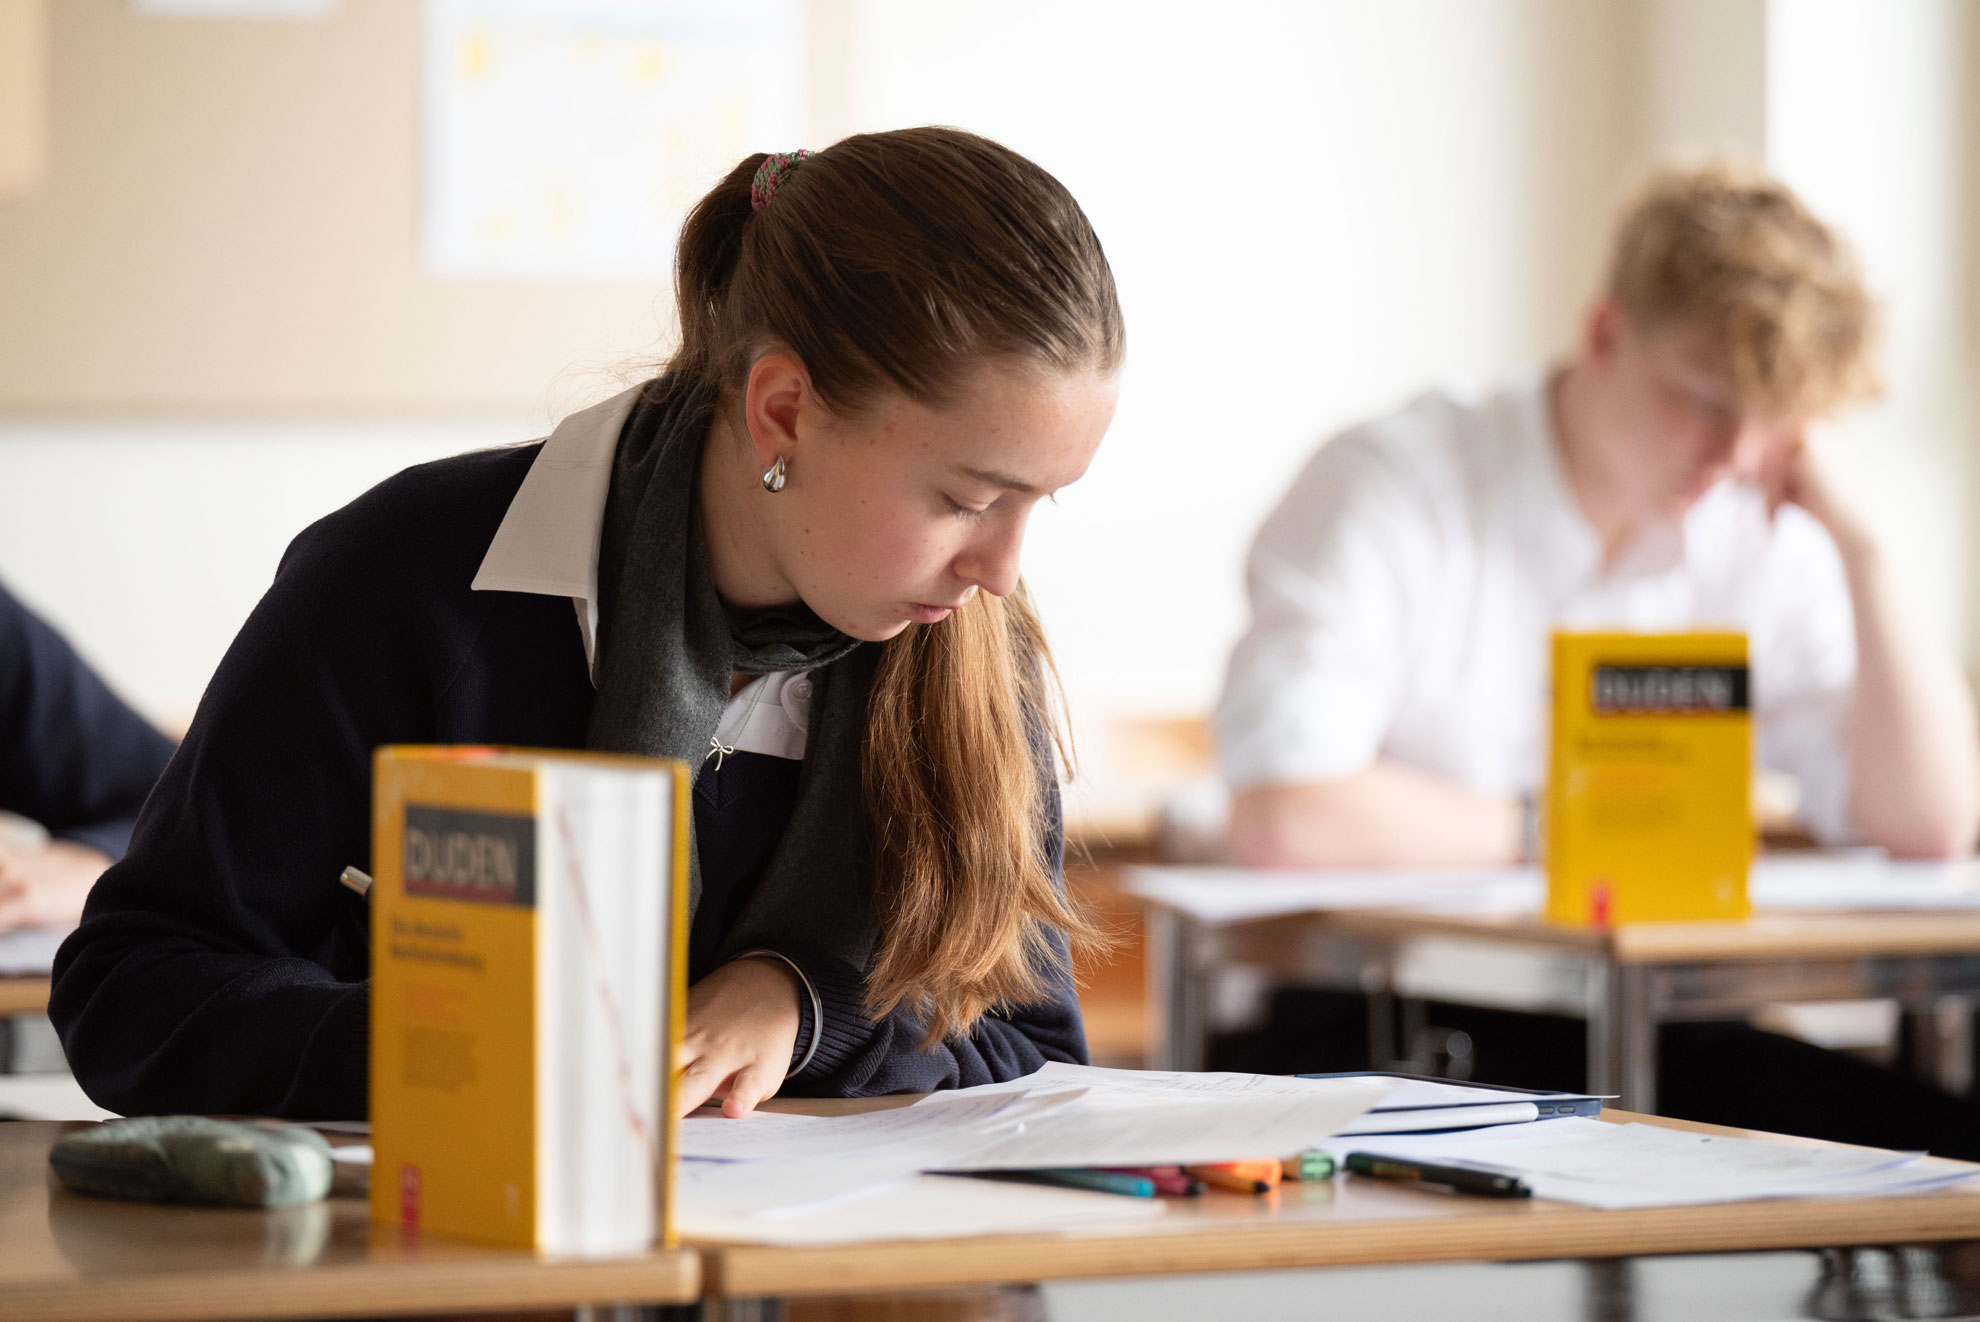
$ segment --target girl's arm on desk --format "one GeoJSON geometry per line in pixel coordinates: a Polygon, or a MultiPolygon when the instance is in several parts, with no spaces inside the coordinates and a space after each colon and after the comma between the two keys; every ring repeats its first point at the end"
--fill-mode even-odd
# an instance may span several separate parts
{"type": "MultiPolygon", "coordinates": [[[[95,1101],[121,1113],[250,1113],[324,1119],[363,1117],[367,1111],[368,908],[337,880],[347,864],[370,870],[370,759],[377,744],[459,738],[443,716],[483,620],[503,612],[536,611],[546,638],[579,650],[567,601],[465,591],[474,566],[533,452],[520,449],[450,459],[445,482],[428,470],[411,470],[302,534],[218,669],[185,741],[140,817],[129,855],[98,882],[80,926],[58,953],[50,1010],[77,1078],[95,1101]],[[454,582],[460,590],[435,593],[429,584],[454,582]]],[[[568,701],[539,682],[532,708],[549,722],[568,701]]]]}

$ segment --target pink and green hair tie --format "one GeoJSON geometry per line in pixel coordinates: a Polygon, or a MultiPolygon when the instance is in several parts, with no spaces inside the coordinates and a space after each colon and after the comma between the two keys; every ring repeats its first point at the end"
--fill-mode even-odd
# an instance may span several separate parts
{"type": "Polygon", "coordinates": [[[760,212],[770,203],[781,180],[788,172],[809,155],[807,148],[790,152],[769,154],[754,174],[751,189],[752,211],[760,212]]]}

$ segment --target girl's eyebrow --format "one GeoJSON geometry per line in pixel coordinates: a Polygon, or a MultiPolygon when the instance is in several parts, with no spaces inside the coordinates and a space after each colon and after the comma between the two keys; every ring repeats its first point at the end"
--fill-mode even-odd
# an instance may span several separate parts
{"type": "Polygon", "coordinates": [[[1039,488],[1014,477],[989,470],[964,467],[960,471],[971,479],[1025,495],[1034,495],[1045,494],[1039,488]]]}

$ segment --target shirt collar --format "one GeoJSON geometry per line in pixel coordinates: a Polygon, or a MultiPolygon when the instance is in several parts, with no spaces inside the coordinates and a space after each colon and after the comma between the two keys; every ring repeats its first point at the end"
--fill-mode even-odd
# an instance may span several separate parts
{"type": "Polygon", "coordinates": [[[1610,579],[1653,576],[1681,566],[1686,562],[1687,538],[1683,520],[1659,520],[1641,529],[1605,571],[1601,540],[1583,512],[1568,480],[1550,404],[1551,385],[1557,373],[1551,369],[1538,372],[1511,396],[1518,420],[1516,452],[1509,476],[1523,516],[1518,520],[1519,535],[1564,584],[1574,589],[1610,579]]]}
{"type": "Polygon", "coordinates": [[[619,434],[643,386],[638,386],[564,419],[547,438],[511,502],[470,586],[476,591],[508,591],[571,598],[575,606],[588,664],[595,682],[598,611],[598,556],[605,506],[619,434]]]}

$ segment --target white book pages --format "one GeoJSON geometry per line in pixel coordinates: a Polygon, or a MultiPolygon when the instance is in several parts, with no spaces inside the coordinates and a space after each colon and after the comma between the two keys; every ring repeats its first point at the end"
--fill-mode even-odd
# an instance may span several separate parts
{"type": "Polygon", "coordinates": [[[1033,1185],[937,1175],[921,1175],[796,1215],[754,1216],[742,1212],[696,1207],[691,1199],[683,1199],[679,1225],[682,1236],[697,1241],[808,1245],[1004,1234],[1041,1233],[1113,1225],[1133,1225],[1163,1215],[1164,1201],[1033,1185]]]}
{"type": "Polygon", "coordinates": [[[539,965],[539,1224],[543,1248],[563,1252],[614,1252],[642,1248],[656,1237],[662,1121],[659,1106],[668,910],[664,897],[672,829],[671,781],[663,773],[567,764],[546,767],[540,780],[539,965]]]}

